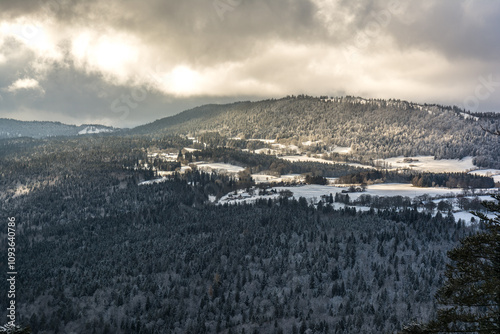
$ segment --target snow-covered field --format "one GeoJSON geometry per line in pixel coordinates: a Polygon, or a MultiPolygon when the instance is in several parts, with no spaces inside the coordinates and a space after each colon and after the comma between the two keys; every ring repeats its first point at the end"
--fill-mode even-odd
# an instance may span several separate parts
{"type": "Polygon", "coordinates": [[[271,145],[273,148],[278,150],[281,152],[295,152],[300,153],[300,150],[298,146],[294,145],[287,145],[276,143],[271,145]]]}
{"type": "Polygon", "coordinates": [[[308,140],[310,141],[302,142],[303,147],[304,146],[311,146],[319,144],[323,141],[320,140],[316,141],[312,141],[308,140]]]}
{"type": "Polygon", "coordinates": [[[462,190],[457,188],[452,189],[450,188],[439,187],[428,188],[414,187],[410,184],[400,183],[386,183],[384,184],[376,184],[368,186],[365,192],[359,193],[353,193],[349,194],[351,199],[357,199],[360,195],[364,194],[368,194],[374,196],[400,196],[413,198],[427,194],[432,197],[439,196],[453,196],[462,193],[462,190]]]}
{"type": "Polygon", "coordinates": [[[345,147],[337,146],[330,152],[341,154],[349,154],[351,152],[351,148],[349,147],[345,147]]]}
{"type": "MultiPolygon", "coordinates": [[[[355,200],[360,196],[364,194],[375,196],[406,196],[413,199],[414,198],[426,194],[432,197],[443,196],[452,197],[463,192],[461,189],[440,188],[424,188],[414,187],[410,184],[398,183],[393,183],[389,184],[376,184],[367,186],[366,191],[364,192],[359,192],[349,193],[351,200],[355,200]]],[[[332,185],[304,185],[300,186],[276,187],[272,189],[283,190],[289,190],[293,192],[295,198],[304,197],[308,199],[319,198],[323,195],[328,195],[331,193],[334,195],[348,189],[348,187],[340,187],[332,185]]]]}
{"type": "Polygon", "coordinates": [[[384,162],[392,168],[410,168],[417,171],[425,172],[425,171],[437,173],[444,172],[467,172],[476,168],[472,162],[473,158],[471,157],[466,157],[460,160],[456,159],[447,159],[435,160],[433,156],[432,156],[401,157],[397,157],[380,160],[376,162],[384,162]],[[415,160],[410,162],[409,159],[415,160]],[[408,159],[406,162],[403,160],[408,159]]]}
{"type": "Polygon", "coordinates": [[[99,127],[93,126],[88,126],[78,132],[79,135],[92,134],[106,133],[113,132],[113,130],[112,129],[99,127]]]}
{"type": "Polygon", "coordinates": [[[252,178],[254,179],[255,183],[264,183],[268,182],[272,183],[287,182],[293,183],[291,182],[302,182],[304,181],[304,177],[299,174],[292,174],[282,175],[279,177],[263,174],[251,174],[252,178]]]}
{"type": "Polygon", "coordinates": [[[174,174],[176,172],[174,171],[157,171],[158,176],[162,176],[161,177],[165,176],[169,176],[174,174]]]}
{"type": "MultiPolygon", "coordinates": [[[[349,197],[353,200],[364,194],[375,196],[406,196],[412,198],[426,194],[432,197],[439,196],[443,196],[452,197],[463,192],[461,189],[439,188],[424,188],[414,187],[410,184],[396,183],[390,184],[377,184],[367,186],[366,191],[364,192],[359,192],[349,193],[349,197]]],[[[341,187],[333,185],[301,185],[297,186],[272,187],[277,191],[288,190],[292,192],[295,198],[304,197],[307,199],[320,199],[322,195],[326,195],[340,193],[348,189],[348,187],[341,187]]],[[[252,175],[253,177],[257,175],[252,175]]]]}
{"type": "Polygon", "coordinates": [[[180,173],[183,174],[181,173],[185,173],[192,170],[193,169],[189,166],[182,166],[181,169],[180,173]]]}
{"type": "MultiPolygon", "coordinates": [[[[408,197],[412,199],[426,194],[432,197],[439,197],[448,198],[453,204],[453,214],[456,220],[461,219],[466,223],[470,223],[472,218],[476,219],[475,216],[468,212],[459,210],[455,196],[462,193],[462,189],[436,188],[422,188],[414,187],[410,184],[392,183],[394,184],[378,184],[368,186],[365,192],[348,193],[351,201],[355,200],[364,194],[373,196],[386,197],[399,196],[408,197]]],[[[251,203],[259,199],[279,198],[281,191],[289,190],[295,199],[302,197],[306,198],[310,203],[317,203],[321,198],[321,196],[339,193],[348,188],[329,185],[303,185],[298,186],[273,187],[267,190],[268,195],[259,195],[259,189],[254,189],[250,194],[243,190],[238,191],[236,195],[233,193],[228,194],[219,199],[218,203],[222,204],[226,203],[231,204],[251,203]]],[[[334,209],[346,206],[341,203],[334,203],[334,209]]],[[[480,196],[479,200],[489,200],[490,196],[480,196]]],[[[356,210],[367,210],[370,208],[356,206],[356,210]]],[[[434,201],[439,202],[441,198],[434,201]]]]}
{"type": "MultiPolygon", "coordinates": [[[[424,188],[414,187],[410,184],[398,183],[390,183],[388,184],[379,184],[369,185],[364,192],[354,192],[348,193],[351,201],[354,201],[364,194],[373,196],[386,197],[399,196],[408,197],[412,199],[419,196],[427,195],[433,198],[438,198],[433,201],[438,203],[442,198],[446,198],[453,203],[453,214],[456,220],[461,219],[467,223],[471,223],[471,219],[478,220],[475,216],[468,212],[462,211],[458,208],[458,202],[456,196],[463,193],[462,189],[454,189],[437,187],[431,188],[424,188]]],[[[244,190],[240,190],[235,194],[232,192],[223,196],[217,202],[213,196],[209,201],[224,204],[250,203],[260,199],[271,199],[278,198],[283,191],[289,191],[295,199],[302,197],[306,198],[311,203],[317,203],[325,195],[334,195],[346,191],[348,187],[339,186],[330,184],[331,185],[304,185],[276,187],[267,188],[267,194],[261,194],[259,189],[254,187],[249,193],[244,190]]],[[[302,177],[298,174],[286,175],[278,177],[262,174],[253,174],[252,177],[257,183],[267,182],[294,181],[301,181],[302,177]]],[[[197,165],[203,167],[209,168],[212,170],[225,171],[231,173],[236,173],[245,169],[241,167],[228,164],[216,163],[205,163],[197,165]]],[[[141,182],[139,185],[149,185],[169,180],[166,176],[158,179],[141,182]]],[[[334,208],[340,208],[345,206],[345,204],[339,203],[334,203],[334,208]]],[[[489,200],[490,196],[479,196],[479,200],[489,200]]],[[[356,206],[356,210],[367,210],[370,208],[356,206]]],[[[165,172],[165,176],[173,172],[165,172]]]]}
{"type": "MultiPolygon", "coordinates": [[[[260,149],[256,149],[254,152],[254,153],[259,154],[276,155],[280,153],[281,152],[280,150],[276,150],[268,148],[262,148],[260,149]]],[[[245,151],[249,151],[246,149],[242,150],[245,151]]]]}
{"type": "Polygon", "coordinates": [[[229,164],[221,163],[207,163],[201,162],[203,163],[196,163],[197,166],[199,170],[201,170],[211,172],[213,171],[219,173],[233,173],[235,174],[241,171],[245,170],[245,168],[243,167],[229,164]]]}
{"type": "Polygon", "coordinates": [[[147,155],[149,156],[147,157],[154,158],[158,158],[164,161],[176,161],[178,156],[178,153],[152,153],[147,155]]]}
{"type": "Polygon", "coordinates": [[[496,169],[482,169],[480,170],[476,170],[469,172],[472,174],[484,176],[489,176],[500,175],[500,170],[496,169]]]}

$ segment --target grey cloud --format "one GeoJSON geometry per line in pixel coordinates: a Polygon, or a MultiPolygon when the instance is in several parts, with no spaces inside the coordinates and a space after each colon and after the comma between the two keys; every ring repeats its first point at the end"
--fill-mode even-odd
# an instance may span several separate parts
{"type": "Polygon", "coordinates": [[[286,0],[258,0],[252,1],[202,0],[166,1],[162,0],[138,1],[72,1],[50,0],[41,2],[21,1],[0,4],[0,15],[7,17],[27,15],[50,15],[63,24],[90,26],[103,32],[110,28],[115,28],[137,36],[153,48],[176,61],[184,60],[193,64],[208,65],[218,62],[247,58],[265,46],[263,42],[271,40],[287,40],[301,42],[309,42],[325,36],[325,29],[316,16],[316,7],[312,1],[286,0]],[[217,1],[227,5],[221,11],[216,8],[217,1]],[[61,3],[51,7],[57,1],[61,3]]]}
{"type": "Polygon", "coordinates": [[[0,47],[0,51],[7,60],[6,62],[0,64],[0,89],[4,96],[4,100],[2,104],[0,104],[0,110],[12,93],[7,92],[8,87],[17,80],[31,77],[31,72],[29,69],[29,64],[35,55],[33,53],[23,47],[20,43],[9,37],[0,47]]]}
{"type": "Polygon", "coordinates": [[[214,0],[202,1],[188,0],[180,2],[150,1],[147,6],[142,6],[138,3],[133,3],[126,8],[115,7],[126,13],[131,12],[135,15],[124,14],[128,17],[124,20],[118,19],[115,23],[122,29],[127,29],[134,33],[139,33],[141,37],[167,56],[179,61],[187,62],[199,66],[208,66],[227,61],[237,61],[251,57],[261,52],[263,48],[267,48],[272,41],[283,40],[301,42],[317,39],[325,29],[315,17],[315,6],[309,1],[275,0],[261,1],[243,1],[239,4],[224,12],[218,12],[214,5],[214,0]]]}
{"type": "Polygon", "coordinates": [[[154,0],[146,1],[46,0],[40,1],[18,0],[14,2],[4,0],[0,5],[0,17],[50,15],[65,24],[91,26],[104,31],[110,27],[124,30],[136,35],[165,56],[177,61],[182,60],[193,64],[208,65],[223,61],[243,59],[261,51],[274,41],[279,40],[306,44],[321,42],[332,45],[350,43],[355,36],[377,21],[378,14],[399,6],[403,13],[391,13],[389,25],[383,28],[381,33],[393,36],[401,47],[428,48],[452,57],[471,57],[481,59],[497,59],[500,52],[500,7],[494,1],[468,0],[447,0],[412,2],[408,0],[393,0],[389,1],[373,0],[353,1],[339,0],[344,16],[337,15],[334,29],[331,33],[317,15],[318,6],[311,0],[190,0],[176,1],[154,0]],[[475,10],[480,16],[476,22],[469,17],[475,10]],[[217,3],[227,4],[219,11],[214,7],[217,3]],[[351,22],[346,20],[347,16],[352,17],[351,22]]]}
{"type": "MultiPolygon", "coordinates": [[[[497,2],[478,0],[451,0],[408,2],[407,0],[400,0],[403,12],[392,16],[386,33],[393,37],[402,49],[415,48],[434,52],[442,54],[451,59],[463,58],[483,60],[498,60],[500,56],[500,7],[497,2]]],[[[380,3],[375,10],[373,9],[372,14],[385,9],[380,3]]],[[[369,21],[369,17],[365,16],[363,24],[369,21]]],[[[359,29],[364,28],[361,23],[359,29]]]]}
{"type": "MultiPolygon", "coordinates": [[[[130,127],[150,122],[163,117],[169,116],[205,103],[224,103],[250,98],[246,97],[212,97],[202,96],[194,98],[179,98],[165,95],[157,91],[151,90],[144,86],[120,86],[114,85],[105,80],[99,73],[88,73],[74,67],[68,59],[65,64],[51,67],[39,82],[45,93],[43,99],[36,90],[20,90],[14,93],[3,91],[0,101],[0,117],[20,118],[17,110],[24,110],[21,119],[26,120],[40,119],[40,115],[44,115],[45,119],[78,124],[95,120],[109,125],[121,127],[130,127]]],[[[16,61],[12,58],[9,64],[0,65],[0,87],[6,87],[18,78],[15,73],[23,73],[28,77],[36,76],[36,72],[25,65],[33,61],[35,55],[27,56],[16,61]]]]}
{"type": "MultiPolygon", "coordinates": [[[[149,52],[146,67],[153,68],[157,65],[166,72],[174,66],[185,64],[201,73],[204,69],[229,62],[241,64],[234,77],[242,81],[248,79],[283,87],[280,91],[295,94],[306,92],[314,95],[326,92],[351,94],[362,82],[355,82],[356,78],[340,77],[342,81],[331,83],[336,78],[332,69],[326,74],[308,72],[310,54],[287,56],[281,53],[269,55],[263,60],[251,61],[280,43],[343,49],[350,45],[356,45],[356,37],[363,33],[370,34],[369,47],[359,49],[363,56],[370,57],[388,45],[393,49],[389,61],[412,50],[421,50],[428,54],[428,59],[445,56],[450,66],[445,71],[425,77],[413,78],[414,82],[420,80],[418,87],[435,85],[436,89],[467,80],[475,80],[480,75],[498,73],[500,54],[500,6],[496,1],[466,0],[413,1],[405,0],[339,0],[336,7],[326,14],[333,18],[327,22],[318,14],[319,0],[219,0],[131,0],[127,1],[115,0],[18,0],[0,2],[0,21],[22,17],[35,20],[50,16],[64,32],[65,27],[91,29],[99,33],[125,32],[139,40],[149,52]],[[214,7],[214,3],[226,3],[222,9],[214,7]],[[392,6],[399,3],[399,11],[392,6]],[[374,34],[373,27],[380,29],[374,34]]],[[[67,56],[59,63],[48,64],[48,72],[41,75],[30,64],[37,56],[14,39],[7,39],[0,51],[8,59],[8,63],[0,63],[0,87],[6,87],[19,78],[36,76],[46,95],[42,98],[23,91],[15,95],[1,91],[0,112],[25,108],[63,114],[75,119],[89,118],[106,119],[114,125],[128,126],[147,122],[200,104],[258,98],[240,95],[216,97],[202,96],[183,98],[169,96],[153,90],[147,90],[147,97],[134,100],[128,106],[124,96],[130,96],[134,89],[140,90],[145,88],[111,82],[93,69],[73,65],[68,45],[60,44],[67,56]],[[128,112],[115,112],[128,107],[128,112]]],[[[365,86],[367,97],[392,74],[403,75],[402,70],[389,63],[380,68],[370,68],[364,74],[375,80],[372,86],[365,86]]],[[[434,100],[426,101],[427,90],[421,90],[420,95],[408,89],[407,96],[390,96],[395,91],[388,91],[386,98],[419,98],[420,102],[441,102],[434,100]]],[[[481,102],[481,107],[498,108],[500,100],[493,98],[481,102]]],[[[443,96],[441,100],[455,104],[463,100],[463,96],[443,96]]],[[[359,63],[355,61],[348,65],[360,69],[359,63]]],[[[469,84],[473,95],[474,86],[473,82],[469,84]]],[[[345,74],[349,74],[350,68],[345,68],[345,74]]],[[[268,97],[264,91],[259,97],[268,97]]]]}

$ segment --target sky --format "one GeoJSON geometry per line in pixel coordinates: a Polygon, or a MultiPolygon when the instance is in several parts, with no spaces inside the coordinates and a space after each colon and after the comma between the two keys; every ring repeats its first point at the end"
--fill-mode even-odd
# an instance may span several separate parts
{"type": "Polygon", "coordinates": [[[105,0],[0,0],[0,117],[24,120],[55,121],[72,124],[94,123],[120,127],[131,127],[150,122],[203,104],[266,99],[301,94],[316,96],[359,96],[367,98],[393,98],[422,103],[453,105],[475,112],[500,111],[500,1],[484,0],[385,0],[105,0]]]}

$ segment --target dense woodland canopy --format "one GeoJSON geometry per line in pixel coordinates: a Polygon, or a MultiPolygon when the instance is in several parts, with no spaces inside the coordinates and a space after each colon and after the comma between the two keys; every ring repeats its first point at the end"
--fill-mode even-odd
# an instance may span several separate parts
{"type": "MultiPolygon", "coordinates": [[[[146,160],[148,147],[179,150],[185,145],[182,138],[173,136],[151,139],[139,137],[106,137],[40,140],[20,139],[1,141],[0,173],[1,177],[2,211],[17,220],[18,304],[19,323],[29,324],[35,333],[66,333],[75,332],[98,333],[306,333],[359,333],[394,332],[411,320],[428,321],[436,311],[434,294],[440,285],[447,260],[445,255],[460,239],[474,230],[441,213],[434,215],[405,206],[359,212],[354,208],[335,210],[327,200],[316,208],[303,198],[297,200],[283,197],[273,201],[262,200],[253,205],[219,206],[207,201],[209,195],[222,187],[239,186],[235,180],[223,175],[196,173],[174,177],[171,181],[140,187],[139,182],[153,177],[153,171],[135,169],[139,160],[146,160]]],[[[5,232],[1,231],[0,248],[5,250],[5,232]]],[[[0,308],[6,310],[5,299],[0,299],[0,308]]],[[[7,282],[3,279],[0,289],[5,290],[7,282]]],[[[7,272],[3,261],[0,270],[7,272]]]]}

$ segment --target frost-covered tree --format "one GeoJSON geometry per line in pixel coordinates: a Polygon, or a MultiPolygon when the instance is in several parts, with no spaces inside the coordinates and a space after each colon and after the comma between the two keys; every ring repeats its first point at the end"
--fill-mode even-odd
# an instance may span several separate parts
{"type": "Polygon", "coordinates": [[[497,200],[483,203],[489,211],[496,213],[496,217],[490,218],[478,211],[476,215],[484,221],[486,231],[464,238],[459,246],[449,251],[448,256],[453,262],[448,265],[445,275],[447,279],[443,287],[438,290],[437,299],[442,306],[438,311],[436,319],[425,325],[413,324],[404,329],[403,333],[500,333],[500,194],[492,197],[497,200]]]}

